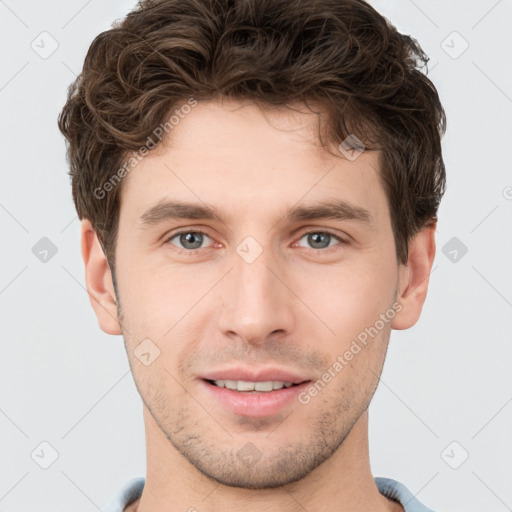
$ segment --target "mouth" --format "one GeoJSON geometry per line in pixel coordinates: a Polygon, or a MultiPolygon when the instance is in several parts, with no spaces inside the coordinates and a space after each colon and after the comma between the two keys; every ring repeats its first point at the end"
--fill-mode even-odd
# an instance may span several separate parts
{"type": "Polygon", "coordinates": [[[298,400],[299,393],[307,388],[312,381],[309,379],[296,382],[277,380],[268,380],[264,381],[256,380],[210,379],[203,378],[199,380],[205,393],[207,393],[207,403],[217,407],[226,412],[239,416],[258,418],[275,416],[293,406],[298,400]]]}

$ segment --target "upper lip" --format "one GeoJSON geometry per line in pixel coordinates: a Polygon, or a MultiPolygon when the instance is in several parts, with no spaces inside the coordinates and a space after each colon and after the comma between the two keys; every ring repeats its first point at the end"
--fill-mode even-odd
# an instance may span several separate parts
{"type": "Polygon", "coordinates": [[[276,368],[267,367],[258,369],[253,369],[238,367],[209,372],[200,376],[204,379],[209,380],[228,380],[254,382],[278,381],[283,382],[290,382],[294,384],[299,384],[305,381],[312,380],[308,377],[302,376],[289,370],[276,368]]]}

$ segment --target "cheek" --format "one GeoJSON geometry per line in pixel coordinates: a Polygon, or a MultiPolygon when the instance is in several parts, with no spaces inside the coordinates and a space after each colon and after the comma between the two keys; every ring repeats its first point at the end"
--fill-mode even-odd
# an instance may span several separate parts
{"type": "Polygon", "coordinates": [[[385,313],[392,303],[396,278],[393,274],[391,266],[386,272],[382,271],[380,266],[376,264],[363,266],[350,265],[333,267],[329,269],[318,269],[314,272],[309,272],[306,278],[301,277],[297,278],[297,295],[331,330],[324,329],[337,344],[349,341],[365,328],[374,324],[380,314],[385,313]]]}
{"type": "Polygon", "coordinates": [[[147,335],[162,336],[181,318],[188,313],[207,288],[191,271],[187,272],[186,269],[173,267],[169,265],[149,265],[126,261],[123,266],[119,268],[119,280],[123,285],[121,293],[122,306],[128,329],[147,335]]]}

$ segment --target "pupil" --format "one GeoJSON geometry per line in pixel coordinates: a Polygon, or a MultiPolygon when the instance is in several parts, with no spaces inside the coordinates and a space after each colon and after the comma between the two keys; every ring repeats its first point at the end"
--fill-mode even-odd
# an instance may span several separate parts
{"type": "Polygon", "coordinates": [[[199,248],[201,245],[202,239],[202,235],[198,233],[186,233],[185,235],[181,235],[181,240],[180,240],[183,246],[187,248],[194,249],[199,248]],[[197,237],[196,243],[195,241],[196,246],[191,247],[187,244],[192,243],[190,244],[194,245],[194,240],[197,237]]]}
{"type": "Polygon", "coordinates": [[[314,233],[309,235],[311,245],[315,248],[323,248],[327,247],[329,243],[329,239],[330,235],[325,233],[314,233]],[[323,237],[324,238],[322,243],[322,238],[323,237]],[[325,243],[322,245],[324,241],[326,244],[325,243]],[[320,247],[317,246],[320,245],[320,247]]]}

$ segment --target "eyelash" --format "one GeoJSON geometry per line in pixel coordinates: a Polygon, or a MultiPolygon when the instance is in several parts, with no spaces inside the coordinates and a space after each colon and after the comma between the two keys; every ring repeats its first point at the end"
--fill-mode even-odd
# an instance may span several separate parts
{"type": "MultiPolygon", "coordinates": [[[[305,236],[312,233],[319,234],[327,234],[335,238],[342,244],[346,245],[348,242],[340,237],[340,236],[328,230],[320,230],[316,229],[302,232],[299,237],[298,240],[302,239],[305,236]]],[[[165,243],[170,243],[170,241],[180,235],[189,233],[200,234],[211,238],[207,233],[199,229],[192,230],[188,229],[176,232],[166,238],[165,243]]],[[[199,251],[206,248],[190,249],[182,249],[176,246],[174,247],[181,253],[185,253],[192,256],[196,254],[198,250],[199,251]]],[[[320,251],[324,253],[329,253],[333,250],[335,250],[337,246],[334,246],[321,249],[308,248],[312,251],[320,251]]]]}

